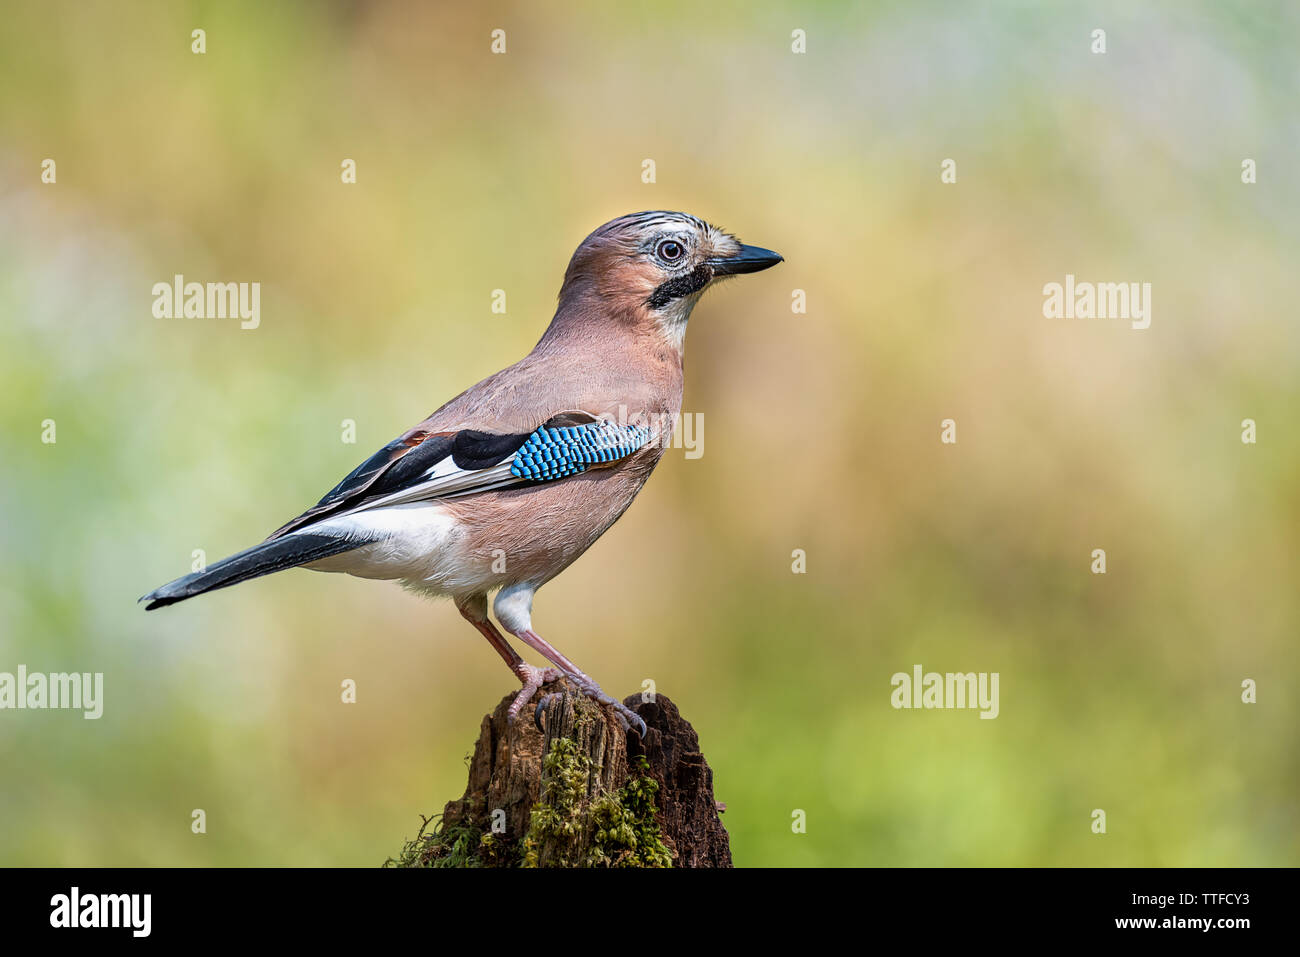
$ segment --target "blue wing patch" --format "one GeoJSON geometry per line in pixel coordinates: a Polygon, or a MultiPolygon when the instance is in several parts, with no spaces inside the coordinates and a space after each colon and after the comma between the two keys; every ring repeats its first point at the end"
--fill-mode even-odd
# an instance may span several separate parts
{"type": "Polygon", "coordinates": [[[509,471],[515,477],[534,482],[545,482],[584,472],[592,465],[615,461],[630,455],[645,445],[650,440],[650,429],[646,426],[621,426],[603,420],[583,425],[555,428],[541,427],[532,433],[518,450],[509,471]]]}

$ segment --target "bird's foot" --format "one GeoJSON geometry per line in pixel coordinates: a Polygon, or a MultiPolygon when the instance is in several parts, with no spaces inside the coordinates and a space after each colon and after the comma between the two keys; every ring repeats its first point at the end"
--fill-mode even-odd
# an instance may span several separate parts
{"type": "Polygon", "coordinates": [[[522,709],[533,697],[543,684],[562,678],[562,672],[554,668],[539,668],[521,661],[515,670],[517,675],[524,685],[511,704],[508,710],[508,719],[513,721],[522,709]]]}
{"type": "MultiPolygon", "coordinates": [[[[644,738],[648,728],[643,719],[634,711],[604,692],[591,678],[584,674],[565,673],[564,676],[574,683],[586,697],[612,709],[619,720],[624,731],[635,730],[640,738],[644,738]]],[[[548,703],[556,695],[548,694],[539,698],[534,714],[534,721],[539,730],[544,730],[542,724],[542,715],[548,703]]]]}

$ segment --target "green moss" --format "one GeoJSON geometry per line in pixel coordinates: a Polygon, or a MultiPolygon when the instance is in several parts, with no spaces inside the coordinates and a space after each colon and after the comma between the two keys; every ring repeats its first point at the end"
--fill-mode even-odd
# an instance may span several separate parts
{"type": "Polygon", "coordinates": [[[417,836],[404,844],[397,857],[386,860],[383,867],[396,867],[473,868],[510,866],[513,861],[513,848],[494,834],[486,823],[480,823],[472,816],[462,821],[448,822],[439,815],[425,819],[417,836]],[[430,833],[425,833],[432,822],[434,826],[430,833]]]}
{"type": "Polygon", "coordinates": [[[587,792],[592,776],[592,760],[569,738],[554,740],[543,762],[542,797],[531,811],[528,831],[517,843],[492,833],[486,808],[467,808],[462,818],[449,822],[440,817],[425,819],[417,836],[405,844],[397,857],[384,862],[389,867],[671,867],[671,856],[659,830],[655,800],[659,785],[649,775],[645,757],[638,758],[625,785],[615,793],[601,793],[589,800],[587,792]]]}
{"type": "Polygon", "coordinates": [[[601,794],[589,802],[585,800],[591,762],[570,739],[555,740],[544,762],[544,794],[531,812],[529,829],[521,843],[522,867],[671,867],[671,857],[658,828],[654,799],[659,785],[644,773],[647,769],[644,758],[639,759],[636,772],[616,794],[601,794]]]}

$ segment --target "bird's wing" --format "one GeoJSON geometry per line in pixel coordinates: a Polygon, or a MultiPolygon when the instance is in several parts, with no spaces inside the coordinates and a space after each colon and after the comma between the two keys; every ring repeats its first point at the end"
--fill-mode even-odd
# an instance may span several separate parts
{"type": "Polygon", "coordinates": [[[557,412],[533,432],[495,433],[469,429],[433,432],[417,428],[390,442],[351,472],[310,509],[275,531],[268,541],[330,517],[368,509],[470,494],[511,486],[552,481],[616,462],[646,445],[653,437],[651,429],[643,425],[619,425],[583,411],[557,412]]]}

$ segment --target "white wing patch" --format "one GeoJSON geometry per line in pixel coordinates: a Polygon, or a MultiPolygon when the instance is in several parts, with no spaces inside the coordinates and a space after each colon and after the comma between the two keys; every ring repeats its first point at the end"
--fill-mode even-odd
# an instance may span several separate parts
{"type": "Polygon", "coordinates": [[[417,484],[367,503],[353,510],[371,509],[493,489],[522,482],[509,472],[514,459],[513,454],[509,459],[487,469],[469,470],[459,468],[450,457],[438,463],[424,473],[424,479],[417,484]]]}

